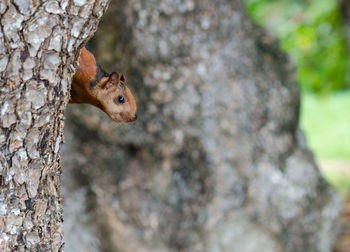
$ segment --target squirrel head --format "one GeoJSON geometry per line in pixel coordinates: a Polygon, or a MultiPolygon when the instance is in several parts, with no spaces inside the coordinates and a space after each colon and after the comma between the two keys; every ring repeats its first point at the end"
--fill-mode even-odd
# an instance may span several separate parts
{"type": "Polygon", "coordinates": [[[137,120],[137,106],[134,98],[130,90],[126,85],[127,81],[126,77],[123,75],[119,76],[119,74],[115,72],[110,74],[109,78],[102,79],[97,88],[96,97],[99,102],[99,106],[104,112],[108,114],[110,118],[117,122],[131,122],[137,120]]]}
{"type": "Polygon", "coordinates": [[[137,108],[135,100],[129,89],[126,85],[127,81],[124,75],[119,76],[119,74],[115,72],[109,74],[104,71],[96,61],[95,56],[88,50],[84,47],[80,52],[79,65],[77,70],[73,77],[73,80],[71,90],[70,103],[85,103],[90,104],[99,108],[109,115],[110,118],[117,122],[131,122],[137,119],[137,108]]]}

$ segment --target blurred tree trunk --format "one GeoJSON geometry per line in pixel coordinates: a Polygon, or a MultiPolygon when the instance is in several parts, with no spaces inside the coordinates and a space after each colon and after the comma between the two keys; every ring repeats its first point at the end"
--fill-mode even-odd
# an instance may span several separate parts
{"type": "Polygon", "coordinates": [[[60,185],[61,168],[60,149],[63,138],[64,112],[68,101],[71,78],[74,71],[80,47],[94,33],[98,21],[101,17],[107,5],[108,0],[88,1],[47,1],[13,0],[15,1],[0,1],[0,128],[0,251],[59,251],[62,245],[63,228],[62,203],[60,185]]]}
{"type": "Polygon", "coordinates": [[[242,0],[164,1],[121,0],[113,2],[93,42],[99,59],[104,59],[103,66],[110,70],[122,70],[127,74],[130,85],[137,97],[139,120],[134,124],[117,125],[100,112],[88,106],[70,106],[66,134],[64,184],[66,193],[67,242],[66,251],[267,251],[331,251],[337,233],[340,204],[339,198],[322,177],[298,127],[299,107],[299,92],[295,77],[295,70],[288,58],[279,48],[277,41],[247,18],[242,0]]]}
{"type": "Polygon", "coordinates": [[[344,22],[345,26],[346,35],[347,39],[347,46],[349,54],[350,52],[350,1],[348,0],[341,0],[340,3],[340,7],[344,22]]]}

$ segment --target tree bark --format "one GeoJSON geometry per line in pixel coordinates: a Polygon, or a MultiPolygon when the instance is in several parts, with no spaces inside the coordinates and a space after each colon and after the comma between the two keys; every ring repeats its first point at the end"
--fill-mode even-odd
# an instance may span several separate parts
{"type": "Polygon", "coordinates": [[[59,251],[62,247],[63,229],[62,202],[60,185],[61,181],[61,162],[60,151],[63,140],[64,112],[68,101],[71,78],[75,70],[79,49],[92,35],[96,31],[97,24],[108,4],[108,0],[41,1],[37,0],[10,0],[0,2],[0,153],[0,251],[59,251]]]}
{"type": "Polygon", "coordinates": [[[66,207],[69,219],[75,223],[67,229],[67,251],[282,251],[331,251],[337,233],[340,204],[339,198],[322,177],[312,155],[298,126],[299,108],[299,92],[294,69],[285,53],[281,52],[278,41],[253,24],[246,14],[241,0],[163,1],[122,0],[113,2],[100,27],[94,43],[98,58],[108,70],[123,70],[138,101],[138,121],[134,124],[116,125],[101,112],[86,106],[71,106],[66,131],[69,141],[65,147],[66,196],[70,203],[66,207]]]}

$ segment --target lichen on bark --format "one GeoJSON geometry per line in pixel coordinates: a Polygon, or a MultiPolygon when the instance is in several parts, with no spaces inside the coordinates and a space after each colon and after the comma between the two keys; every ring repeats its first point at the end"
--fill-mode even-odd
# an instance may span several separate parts
{"type": "Polygon", "coordinates": [[[64,112],[68,101],[71,77],[74,73],[80,48],[95,31],[99,20],[107,7],[109,0],[76,0],[72,1],[66,0],[59,1],[53,0],[46,1],[34,0],[0,1],[0,190],[0,250],[5,251],[58,251],[62,246],[63,230],[62,202],[60,185],[61,167],[60,147],[63,139],[64,112]]]}

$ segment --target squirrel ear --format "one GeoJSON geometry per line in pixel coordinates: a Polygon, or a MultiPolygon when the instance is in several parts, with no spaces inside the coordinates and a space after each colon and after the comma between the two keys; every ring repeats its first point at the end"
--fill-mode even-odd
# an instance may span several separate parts
{"type": "Polygon", "coordinates": [[[113,83],[113,84],[117,84],[119,81],[119,74],[116,72],[112,72],[110,76],[109,81],[113,83]]]}
{"type": "Polygon", "coordinates": [[[122,83],[126,83],[127,82],[127,78],[123,73],[120,78],[120,80],[122,83]]]}
{"type": "Polygon", "coordinates": [[[102,88],[108,90],[112,88],[118,84],[119,82],[119,74],[115,72],[114,72],[110,74],[109,78],[106,78],[106,82],[101,86],[102,88]]]}

